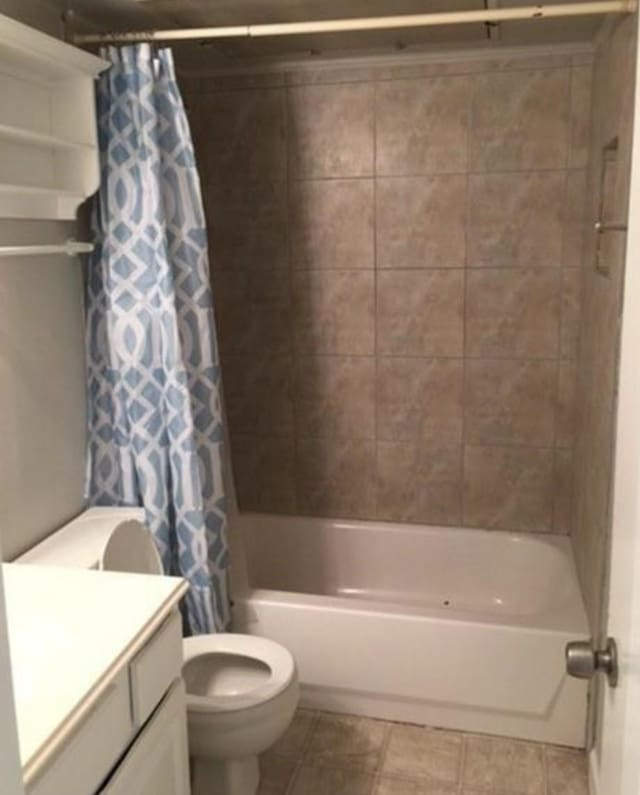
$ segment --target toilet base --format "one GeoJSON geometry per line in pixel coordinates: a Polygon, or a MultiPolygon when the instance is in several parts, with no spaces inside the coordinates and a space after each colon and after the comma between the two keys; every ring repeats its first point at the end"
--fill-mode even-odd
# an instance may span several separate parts
{"type": "Polygon", "coordinates": [[[258,756],[251,756],[242,758],[223,760],[219,760],[203,757],[192,757],[190,761],[191,767],[192,789],[192,795],[255,795],[259,782],[258,756]]]}

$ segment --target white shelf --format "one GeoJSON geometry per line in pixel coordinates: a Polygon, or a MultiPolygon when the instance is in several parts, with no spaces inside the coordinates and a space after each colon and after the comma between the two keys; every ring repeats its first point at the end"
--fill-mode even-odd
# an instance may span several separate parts
{"type": "Polygon", "coordinates": [[[82,143],[43,133],[23,128],[10,125],[0,124],[0,141],[4,140],[27,145],[64,151],[76,150],[83,151],[90,151],[94,148],[92,144],[82,143]]]}
{"type": "Polygon", "coordinates": [[[103,60],[53,37],[44,34],[5,15],[0,15],[0,61],[6,71],[14,76],[46,84],[85,75],[96,77],[107,65],[103,60]]]}
{"type": "Polygon", "coordinates": [[[99,180],[94,84],[95,77],[108,66],[107,62],[0,14],[0,94],[3,98],[0,108],[0,218],[34,218],[68,220],[75,218],[78,206],[98,188],[99,180]]]}
{"type": "Polygon", "coordinates": [[[78,206],[84,201],[85,197],[82,193],[54,188],[20,185],[0,184],[0,218],[18,218],[27,219],[32,218],[58,220],[71,220],[75,219],[78,206]]]}
{"type": "Polygon", "coordinates": [[[56,198],[58,197],[72,199],[78,198],[81,194],[77,191],[65,190],[55,187],[45,187],[29,185],[9,184],[4,184],[0,183],[0,195],[12,195],[18,193],[30,197],[56,198]]]}

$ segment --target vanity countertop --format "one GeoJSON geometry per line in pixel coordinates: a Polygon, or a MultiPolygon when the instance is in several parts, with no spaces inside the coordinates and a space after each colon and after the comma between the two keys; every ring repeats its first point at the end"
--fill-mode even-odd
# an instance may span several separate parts
{"type": "Polygon", "coordinates": [[[180,578],[15,564],[3,564],[2,571],[4,581],[12,672],[21,760],[25,780],[31,779],[98,700],[116,675],[148,640],[175,607],[187,588],[186,582],[180,578]]]}

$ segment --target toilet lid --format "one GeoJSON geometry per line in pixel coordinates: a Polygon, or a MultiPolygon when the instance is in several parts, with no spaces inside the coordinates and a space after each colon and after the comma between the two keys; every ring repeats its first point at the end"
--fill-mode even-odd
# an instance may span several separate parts
{"type": "Polygon", "coordinates": [[[188,706],[191,710],[207,712],[216,711],[232,711],[258,705],[275,697],[285,690],[296,678],[295,662],[290,652],[278,643],[265,638],[240,634],[222,633],[185,638],[183,642],[183,675],[186,681],[188,706]],[[190,669],[194,671],[200,659],[200,672],[192,676],[190,669]],[[228,663],[229,675],[225,675],[225,664],[228,663]],[[200,681],[195,685],[196,678],[200,681]],[[210,656],[210,666],[207,660],[210,656]]]}
{"type": "Polygon", "coordinates": [[[119,523],[113,530],[109,536],[102,551],[100,562],[100,570],[147,574],[163,574],[162,562],[150,530],[145,525],[134,519],[119,523]]]}

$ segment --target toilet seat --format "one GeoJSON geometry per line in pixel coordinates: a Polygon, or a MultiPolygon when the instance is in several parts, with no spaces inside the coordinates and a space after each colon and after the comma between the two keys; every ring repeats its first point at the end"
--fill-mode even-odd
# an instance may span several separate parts
{"type": "Polygon", "coordinates": [[[223,655],[243,659],[261,663],[269,669],[265,682],[255,687],[249,680],[247,690],[229,695],[219,694],[200,695],[190,692],[187,682],[187,709],[199,712],[232,712],[257,706],[277,697],[296,680],[296,669],[294,659],[287,649],[268,639],[249,635],[225,633],[186,637],[183,642],[184,669],[193,660],[210,655],[223,655]]]}

